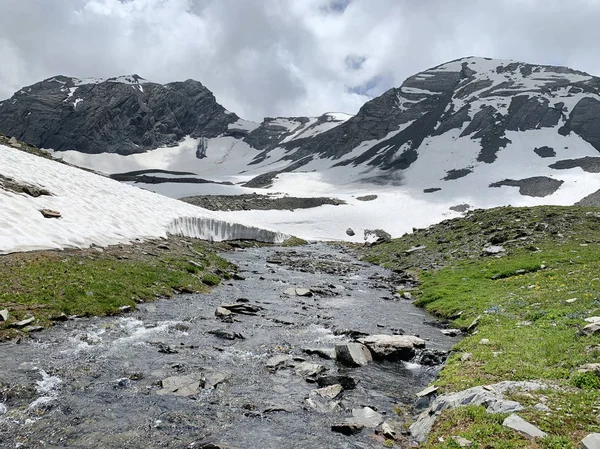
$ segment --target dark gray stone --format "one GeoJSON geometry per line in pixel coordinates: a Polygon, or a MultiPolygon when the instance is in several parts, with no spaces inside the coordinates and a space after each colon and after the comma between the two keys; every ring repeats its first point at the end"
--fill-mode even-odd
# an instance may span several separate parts
{"type": "Polygon", "coordinates": [[[226,132],[229,124],[238,120],[238,116],[229,113],[217,103],[213,94],[198,81],[190,80],[165,84],[148,83],[138,84],[141,79],[136,75],[131,75],[129,84],[107,80],[101,83],[76,86],[77,80],[64,76],[57,76],[26,87],[13,95],[9,101],[0,102],[0,132],[40,148],[51,148],[55,150],[75,150],[86,153],[117,153],[125,155],[176,144],[188,135],[195,138],[204,137],[215,137],[226,132]],[[77,88],[71,96],[69,90],[77,88]],[[75,105],[76,98],[83,100],[75,105]]]}
{"type": "Polygon", "coordinates": [[[533,149],[535,153],[542,158],[546,158],[555,157],[556,153],[554,149],[548,146],[543,146],[541,147],[533,149]]]}
{"type": "Polygon", "coordinates": [[[495,188],[505,186],[518,187],[520,195],[535,197],[545,197],[553,194],[560,188],[564,181],[541,176],[518,180],[508,179],[490,184],[490,187],[495,188]]]}

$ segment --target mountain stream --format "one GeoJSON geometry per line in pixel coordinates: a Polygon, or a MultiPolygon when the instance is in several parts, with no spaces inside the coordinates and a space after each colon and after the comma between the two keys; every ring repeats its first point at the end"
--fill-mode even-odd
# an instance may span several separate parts
{"type": "Polygon", "coordinates": [[[443,335],[432,317],[395,293],[404,281],[388,270],[358,261],[332,245],[314,244],[298,248],[250,248],[222,254],[240,268],[238,280],[226,281],[208,294],[187,294],[140,305],[133,312],[118,317],[73,319],[36,334],[33,341],[0,343],[0,381],[5,387],[5,397],[0,397],[0,447],[5,448],[329,448],[381,448],[387,437],[379,435],[376,426],[384,419],[402,439],[402,417],[396,412],[411,409],[417,392],[433,381],[439,370],[439,361],[423,364],[424,355],[448,351],[458,338],[443,335]],[[409,361],[376,361],[360,367],[348,367],[328,358],[332,348],[362,334],[394,334],[418,335],[426,341],[426,352],[409,361]],[[352,418],[353,412],[367,421],[365,428],[349,435],[332,430],[332,426],[352,418]],[[237,304],[237,313],[220,318],[214,313],[221,304],[237,304]],[[320,390],[324,396],[313,390],[336,383],[344,384],[343,392],[320,390]]]}

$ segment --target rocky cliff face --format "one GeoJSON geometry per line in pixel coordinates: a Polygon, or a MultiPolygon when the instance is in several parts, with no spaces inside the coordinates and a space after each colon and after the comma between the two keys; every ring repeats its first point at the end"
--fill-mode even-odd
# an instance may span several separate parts
{"type": "MultiPolygon", "coordinates": [[[[254,151],[244,152],[243,169],[262,167],[269,173],[303,170],[312,161],[320,160],[318,169],[336,167],[361,167],[362,171],[376,169],[392,177],[407,170],[420,158],[449,146],[478,146],[477,155],[462,166],[449,167],[442,179],[454,180],[472,173],[475,166],[494,163],[502,150],[512,143],[517,134],[523,136],[531,132],[548,131],[531,149],[540,157],[554,158],[557,154],[556,143],[562,136],[581,140],[600,152],[600,79],[572,69],[482,58],[469,57],[449,62],[412,76],[401,85],[366,103],[355,116],[331,113],[316,117],[267,118],[260,124],[242,120],[219,105],[212,93],[198,82],[191,80],[163,85],[148,82],[135,75],[105,80],[80,80],[64,77],[56,77],[22,89],[10,99],[0,103],[0,132],[40,147],[89,153],[109,152],[124,155],[178,144],[185,137],[210,139],[199,141],[195,156],[206,165],[212,157],[221,161],[216,152],[242,145],[254,151]],[[221,146],[214,142],[224,138],[231,139],[221,146]],[[267,166],[277,162],[276,172],[267,166]]],[[[178,169],[171,167],[155,167],[159,169],[178,169]]]]}
{"type": "Polygon", "coordinates": [[[158,147],[175,145],[186,136],[199,137],[215,137],[227,131],[228,125],[240,119],[235,115],[228,112],[216,102],[214,95],[198,81],[190,80],[163,85],[149,82],[135,75],[104,80],[96,79],[83,80],[61,76],[57,76],[24,88],[7,100],[0,103],[0,132],[17,138],[37,147],[58,150],[75,150],[87,153],[116,153],[124,155],[152,150],[158,147]]]}
{"type": "Polygon", "coordinates": [[[357,156],[339,161],[338,165],[363,164],[387,170],[394,169],[405,170],[418,159],[424,140],[451,133],[453,138],[467,138],[479,142],[481,147],[477,162],[494,163],[499,151],[510,142],[508,131],[524,131],[554,128],[562,136],[576,134],[600,152],[600,79],[578,71],[562,67],[542,66],[516,62],[479,58],[465,58],[441,65],[408,78],[399,88],[394,88],[365,104],[357,115],[335,129],[312,138],[296,140],[293,145],[282,144],[289,150],[288,158],[292,160],[304,160],[308,157],[340,159],[365,142],[376,141],[357,156]]]}

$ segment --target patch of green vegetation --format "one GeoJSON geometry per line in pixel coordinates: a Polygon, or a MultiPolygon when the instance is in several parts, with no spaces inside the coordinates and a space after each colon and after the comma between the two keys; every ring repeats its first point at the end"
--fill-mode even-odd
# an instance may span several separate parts
{"type": "Polygon", "coordinates": [[[508,380],[540,380],[549,386],[548,390],[513,398],[528,406],[520,415],[550,435],[534,443],[501,426],[504,415],[489,415],[481,408],[469,407],[442,413],[425,448],[444,448],[457,447],[450,437],[457,434],[475,442],[474,447],[515,448],[575,448],[587,433],[600,431],[596,417],[600,411],[600,379],[593,373],[579,374],[576,369],[584,364],[597,362],[600,345],[600,335],[581,336],[578,331],[587,324],[585,318],[600,314],[600,210],[576,207],[538,207],[534,208],[502,208],[475,212],[462,219],[450,220],[391,242],[364,250],[367,259],[397,270],[411,269],[421,281],[416,303],[437,315],[451,320],[452,327],[466,328],[479,316],[476,335],[468,336],[458,343],[436,383],[442,393],[508,380]],[[500,244],[506,249],[499,256],[488,255],[482,250],[488,244],[500,244]],[[540,401],[552,410],[548,414],[532,407],[540,401]],[[405,252],[419,245],[427,247],[416,251],[405,252]],[[463,353],[473,354],[466,361],[461,358],[463,353]],[[490,344],[480,344],[481,339],[488,339],[490,344]]]}
{"type": "Polygon", "coordinates": [[[281,244],[281,246],[286,247],[302,246],[307,244],[308,243],[306,240],[293,236],[290,237],[281,244]]]}
{"type": "Polygon", "coordinates": [[[206,292],[209,286],[218,285],[222,278],[228,278],[235,269],[233,265],[216,255],[210,243],[198,241],[190,245],[179,245],[173,241],[169,246],[161,245],[168,250],[157,250],[155,246],[147,242],[138,246],[111,247],[101,252],[93,249],[58,252],[50,251],[14,254],[0,257],[0,309],[8,308],[10,315],[9,321],[0,325],[0,338],[14,336],[17,331],[10,327],[17,321],[32,316],[36,317],[35,325],[46,326],[62,314],[82,316],[120,314],[120,307],[152,300],[158,297],[170,297],[175,292],[206,292]]]}

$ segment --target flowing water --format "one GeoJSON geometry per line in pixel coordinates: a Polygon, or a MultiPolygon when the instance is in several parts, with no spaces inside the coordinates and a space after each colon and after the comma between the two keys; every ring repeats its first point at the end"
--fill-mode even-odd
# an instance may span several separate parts
{"type": "Polygon", "coordinates": [[[0,447],[5,448],[199,448],[203,447],[260,448],[381,448],[383,440],[371,428],[350,436],[331,431],[331,426],[350,417],[353,409],[369,406],[400,430],[399,416],[393,411],[397,404],[413,405],[416,393],[434,379],[439,368],[407,362],[375,362],[360,368],[349,368],[304,350],[308,348],[330,348],[349,339],[347,330],[371,334],[405,333],[426,339],[429,349],[448,350],[456,341],[428,323],[432,318],[406,300],[394,298],[389,271],[356,260],[330,245],[316,244],[298,248],[251,248],[222,255],[237,265],[245,280],[227,281],[207,294],[192,294],[140,305],[128,316],[70,320],[35,335],[35,341],[0,343],[0,382],[8,387],[6,397],[0,397],[0,447]],[[304,361],[322,365],[326,370],[323,375],[345,375],[357,380],[357,388],[344,390],[334,401],[319,399],[312,393],[319,385],[295,373],[294,365],[304,361]],[[215,317],[215,308],[224,303],[234,303],[241,299],[245,305],[261,307],[256,315],[235,315],[231,324],[215,317]],[[183,376],[198,391],[171,393],[163,389],[169,378],[179,379],[183,376]],[[266,368],[267,360],[282,353],[290,356],[289,365],[277,370],[266,368]],[[308,287],[318,291],[313,297],[290,296],[284,293],[288,287],[308,287]],[[224,336],[209,332],[223,330],[224,336]]]}

